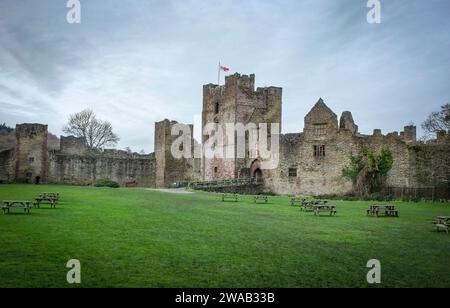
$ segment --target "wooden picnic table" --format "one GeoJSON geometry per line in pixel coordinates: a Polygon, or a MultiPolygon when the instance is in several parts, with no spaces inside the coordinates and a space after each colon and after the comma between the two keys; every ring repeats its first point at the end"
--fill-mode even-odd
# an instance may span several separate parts
{"type": "Polygon", "coordinates": [[[51,208],[56,208],[57,200],[53,198],[49,197],[40,196],[36,198],[35,197],[34,207],[40,208],[40,204],[49,203],[51,208]]]}
{"type": "Polygon", "coordinates": [[[254,196],[254,202],[256,203],[260,200],[266,202],[264,203],[268,203],[268,196],[264,195],[258,195],[254,196]]]}
{"type": "Polygon", "coordinates": [[[450,216],[437,216],[437,221],[441,222],[445,222],[446,223],[450,222],[450,216]]]}
{"type": "Polygon", "coordinates": [[[300,206],[302,211],[305,210],[314,210],[314,206],[319,205],[327,205],[328,201],[324,200],[307,200],[305,199],[300,206]]]}
{"type": "Polygon", "coordinates": [[[396,210],[394,205],[371,205],[367,211],[367,215],[370,216],[375,216],[379,217],[381,215],[394,217],[398,217],[398,210],[396,210]]]}
{"type": "Polygon", "coordinates": [[[50,198],[55,200],[56,202],[56,204],[59,200],[59,193],[51,192],[46,192],[42,193],[39,197],[46,198],[50,198]]]}
{"type": "Polygon", "coordinates": [[[434,222],[436,230],[437,231],[443,230],[447,232],[447,235],[450,231],[450,216],[437,216],[436,219],[436,221],[434,222]]]}
{"type": "Polygon", "coordinates": [[[299,205],[300,205],[307,199],[299,197],[291,196],[291,206],[294,206],[298,204],[299,205]]]}
{"type": "Polygon", "coordinates": [[[10,200],[4,200],[3,203],[4,204],[2,208],[4,214],[6,214],[6,211],[9,215],[11,207],[12,208],[21,208],[23,209],[25,213],[29,214],[31,209],[31,206],[32,202],[30,201],[10,200]]]}
{"type": "Polygon", "coordinates": [[[336,215],[336,206],[334,205],[316,204],[312,206],[314,210],[314,214],[317,216],[320,216],[320,212],[322,211],[329,212],[330,214],[330,216],[336,215]]]}
{"type": "Polygon", "coordinates": [[[238,201],[238,195],[236,194],[222,194],[222,202],[225,202],[227,200],[232,200],[236,202],[238,201]]]}

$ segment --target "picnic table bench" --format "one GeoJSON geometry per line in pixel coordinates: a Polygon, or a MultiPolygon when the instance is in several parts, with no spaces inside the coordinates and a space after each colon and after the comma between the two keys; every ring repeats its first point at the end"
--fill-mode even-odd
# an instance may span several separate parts
{"type": "Polygon", "coordinates": [[[25,211],[24,212],[29,214],[31,209],[31,205],[33,203],[30,201],[9,200],[4,200],[3,203],[4,204],[2,207],[3,213],[6,214],[6,211],[9,215],[11,207],[12,208],[21,208],[25,211]]]}
{"type": "Polygon", "coordinates": [[[328,201],[324,200],[311,200],[307,201],[306,198],[303,203],[302,201],[301,208],[302,211],[307,210],[314,210],[314,206],[319,205],[327,205],[328,201]]]}
{"type": "Polygon", "coordinates": [[[51,209],[52,208],[56,208],[57,200],[53,198],[45,196],[40,196],[36,198],[35,197],[34,207],[40,208],[40,204],[46,203],[50,204],[51,209]]]}
{"type": "Polygon", "coordinates": [[[59,198],[59,193],[49,192],[46,192],[42,193],[39,197],[45,198],[49,198],[54,199],[58,204],[59,198]]]}
{"type": "Polygon", "coordinates": [[[322,211],[329,212],[330,214],[330,216],[336,215],[336,206],[334,205],[316,204],[314,205],[312,205],[312,207],[316,216],[320,216],[320,212],[322,211]]]}
{"type": "Polygon", "coordinates": [[[254,203],[256,203],[261,200],[261,201],[265,201],[263,202],[268,203],[268,196],[262,195],[257,195],[255,196],[254,197],[254,203]]]}
{"type": "Polygon", "coordinates": [[[436,231],[445,230],[448,235],[450,231],[450,216],[437,216],[436,221],[434,222],[436,230],[436,231]]]}
{"type": "Polygon", "coordinates": [[[398,217],[398,210],[396,210],[394,205],[371,205],[367,211],[367,215],[370,216],[374,216],[378,217],[381,215],[394,217],[398,217]]]}
{"type": "Polygon", "coordinates": [[[291,196],[291,206],[300,205],[306,200],[305,198],[297,197],[295,196],[291,196]]]}
{"type": "Polygon", "coordinates": [[[232,200],[236,202],[238,201],[238,195],[236,194],[222,194],[222,202],[225,202],[227,200],[232,200]]]}

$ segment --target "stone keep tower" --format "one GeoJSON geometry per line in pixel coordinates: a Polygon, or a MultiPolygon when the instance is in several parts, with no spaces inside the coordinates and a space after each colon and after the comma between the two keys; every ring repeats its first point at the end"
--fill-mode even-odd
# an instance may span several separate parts
{"type": "Polygon", "coordinates": [[[15,181],[20,182],[34,183],[38,184],[47,181],[48,156],[47,145],[47,133],[48,135],[47,125],[35,124],[20,124],[16,126],[16,154],[15,177],[15,181]]]}
{"type": "MultiPolygon", "coordinates": [[[[280,123],[279,134],[281,130],[282,94],[282,89],[278,87],[267,87],[255,89],[255,75],[241,75],[237,73],[226,77],[224,86],[210,84],[203,86],[203,101],[202,124],[203,127],[209,123],[215,123],[216,127],[225,131],[227,123],[235,124],[238,123],[245,125],[252,123],[256,124],[257,126],[261,123],[267,123],[269,128],[271,123],[280,123]]],[[[246,140],[245,158],[212,158],[208,159],[203,155],[202,168],[203,180],[218,180],[252,176],[251,171],[253,166],[258,164],[257,154],[253,156],[255,149],[249,149],[247,136],[246,140]]],[[[223,147],[219,146],[218,151],[222,151],[236,152],[236,143],[237,137],[235,133],[234,140],[232,135],[229,140],[224,140],[223,147]]],[[[203,136],[202,144],[204,145],[209,136],[203,136]]]]}

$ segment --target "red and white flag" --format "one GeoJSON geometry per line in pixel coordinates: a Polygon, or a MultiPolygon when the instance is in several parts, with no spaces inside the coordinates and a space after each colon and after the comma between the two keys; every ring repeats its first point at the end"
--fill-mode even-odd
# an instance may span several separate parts
{"type": "Polygon", "coordinates": [[[225,72],[229,72],[231,70],[229,68],[221,65],[220,68],[221,70],[225,72]]]}

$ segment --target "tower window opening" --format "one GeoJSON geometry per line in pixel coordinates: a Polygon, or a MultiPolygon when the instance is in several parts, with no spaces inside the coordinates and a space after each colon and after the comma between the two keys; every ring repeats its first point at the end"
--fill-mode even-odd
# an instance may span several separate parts
{"type": "Polygon", "coordinates": [[[219,102],[216,102],[214,106],[214,114],[216,114],[216,116],[219,112],[219,102]]]}
{"type": "Polygon", "coordinates": [[[314,145],[314,156],[317,157],[325,157],[325,145],[314,145]]]}
{"type": "Polygon", "coordinates": [[[289,173],[288,171],[289,177],[297,177],[297,168],[289,168],[289,173]]]}

